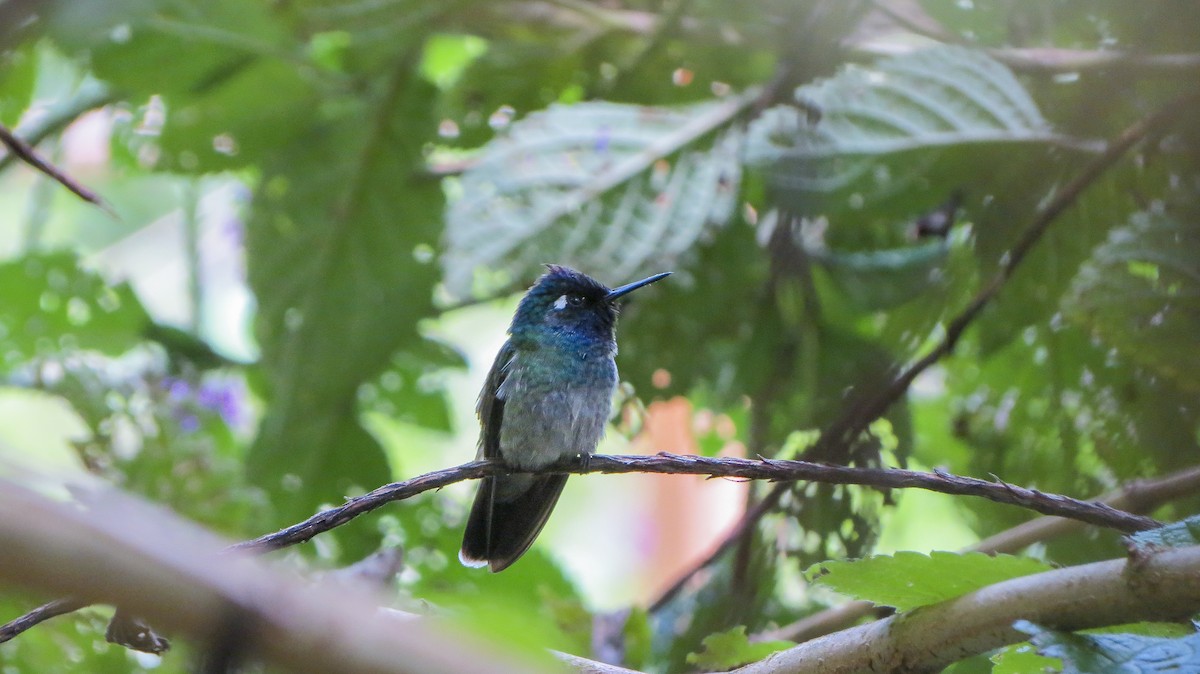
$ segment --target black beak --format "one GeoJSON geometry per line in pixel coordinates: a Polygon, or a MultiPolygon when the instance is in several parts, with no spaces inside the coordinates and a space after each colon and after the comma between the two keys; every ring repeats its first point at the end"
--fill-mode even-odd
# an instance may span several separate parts
{"type": "Polygon", "coordinates": [[[605,298],[607,301],[612,302],[625,295],[637,289],[660,280],[670,275],[673,272],[663,272],[635,282],[624,285],[610,291],[605,298]]]}

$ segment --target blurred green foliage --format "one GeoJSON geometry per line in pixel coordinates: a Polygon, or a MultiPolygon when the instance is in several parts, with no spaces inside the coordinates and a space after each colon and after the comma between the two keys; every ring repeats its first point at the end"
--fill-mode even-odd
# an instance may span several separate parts
{"type": "MultiPolygon", "coordinates": [[[[75,445],[80,467],[237,538],[255,536],[408,472],[361,420],[378,413],[439,433],[452,430],[446,375],[465,363],[455,348],[432,338],[428,323],[459,304],[520,291],[547,261],[576,265],[612,284],[669,267],[676,275],[625,311],[619,367],[642,397],[683,395],[736,429],[702,438],[706,454],[738,439],[752,456],[791,455],[927,349],[998,267],[1037,209],[1130,122],[1197,86],[1200,5],[1193,3],[760,0],[634,0],[612,3],[161,0],[0,3],[0,121],[57,161],[72,150],[64,133],[103,118],[103,158],[71,165],[112,204],[119,221],[71,200],[0,155],[0,204],[10,225],[0,245],[0,371],[8,386],[42,389],[68,402],[89,432],[75,445]],[[248,353],[222,353],[213,317],[206,315],[199,235],[187,235],[188,326],[155,297],[103,272],[104,252],[216,201],[228,206],[232,241],[254,301],[248,353]],[[942,232],[920,228],[935,215],[946,219],[942,232]]],[[[948,357],[866,432],[822,459],[869,466],[918,463],[1084,497],[1191,464],[1200,456],[1197,351],[1200,334],[1200,116],[1184,116],[1094,183],[1049,231],[948,357]]],[[[768,652],[744,636],[821,610],[826,596],[804,590],[799,571],[825,559],[869,555],[894,494],[810,484],[784,495],[778,513],[683,591],[627,622],[626,664],[657,673],[730,665],[768,652]]],[[[404,546],[407,565],[395,588],[400,605],[432,604],[502,641],[587,655],[592,643],[591,608],[577,582],[540,548],[496,578],[463,569],[455,558],[464,506],[449,494],[432,494],[347,526],[285,556],[297,565],[344,566],[383,544],[404,546]]],[[[102,644],[103,612],[92,611],[39,628],[0,648],[0,670],[183,671],[186,657],[173,652],[160,664],[102,644]]],[[[1073,563],[1120,554],[1115,535],[1095,532],[1054,540],[1035,552],[1051,563],[1073,563]]],[[[956,507],[981,537],[1028,519],[1025,511],[963,498],[956,507]]],[[[936,557],[925,570],[889,570],[956,593],[979,572],[936,557]]],[[[997,658],[997,671],[1018,671],[1031,651],[1014,649],[997,658]]],[[[1200,506],[1191,498],[1165,511],[1180,518],[1200,506]]],[[[3,618],[33,604],[5,598],[3,618]]]]}

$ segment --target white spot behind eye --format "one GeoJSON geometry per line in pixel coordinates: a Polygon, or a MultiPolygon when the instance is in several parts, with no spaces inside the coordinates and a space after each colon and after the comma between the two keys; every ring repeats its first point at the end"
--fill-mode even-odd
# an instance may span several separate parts
{"type": "Polygon", "coordinates": [[[556,299],[553,305],[556,310],[561,310],[565,308],[567,304],[567,297],[565,294],[556,299]]]}

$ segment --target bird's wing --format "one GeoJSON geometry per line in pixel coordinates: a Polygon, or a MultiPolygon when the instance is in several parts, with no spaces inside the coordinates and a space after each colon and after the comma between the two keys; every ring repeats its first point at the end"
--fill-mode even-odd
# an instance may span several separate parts
{"type": "Polygon", "coordinates": [[[500,438],[505,401],[502,395],[501,388],[507,376],[517,352],[510,341],[506,341],[498,353],[484,384],[477,405],[477,413],[481,423],[480,448],[481,458],[500,458],[500,438]]]}

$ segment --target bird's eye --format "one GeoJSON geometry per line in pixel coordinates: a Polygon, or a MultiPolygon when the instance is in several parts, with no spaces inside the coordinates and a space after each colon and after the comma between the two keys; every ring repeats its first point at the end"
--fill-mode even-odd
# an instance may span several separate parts
{"type": "Polygon", "coordinates": [[[571,294],[567,296],[567,301],[569,305],[577,307],[584,303],[584,299],[581,295],[571,294]]]}

